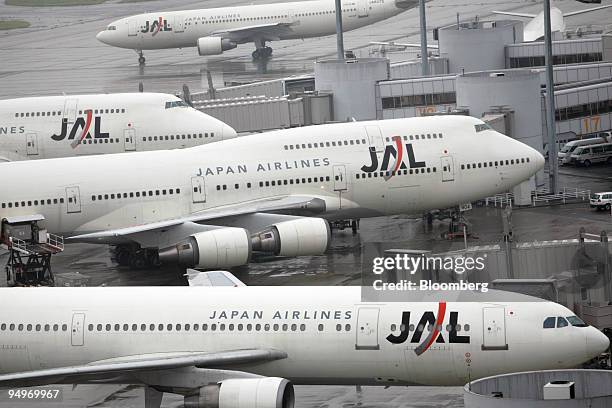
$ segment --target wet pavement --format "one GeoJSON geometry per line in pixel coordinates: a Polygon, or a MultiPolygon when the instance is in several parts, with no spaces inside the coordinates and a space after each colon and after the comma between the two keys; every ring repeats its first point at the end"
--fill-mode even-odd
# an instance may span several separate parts
{"type": "MultiPolygon", "coordinates": [[[[232,82],[246,82],[312,72],[314,60],[335,55],[335,37],[271,43],[275,55],[264,65],[251,62],[252,45],[246,44],[216,57],[200,57],[194,49],[148,51],[146,67],[138,67],[136,53],[100,44],[94,35],[114,19],[144,11],[200,8],[204,3],[190,0],[166,0],[137,3],[112,1],[106,4],[84,7],[33,8],[0,5],[0,18],[21,18],[33,23],[30,29],[0,32],[0,98],[71,93],[136,91],[140,82],[147,91],[176,92],[186,83],[194,92],[206,88],[206,70],[210,70],[216,86],[232,82]]],[[[463,241],[450,241],[440,238],[447,229],[447,222],[435,220],[430,227],[422,219],[398,216],[362,220],[360,232],[354,236],[349,230],[334,232],[332,245],[328,253],[322,256],[293,259],[278,259],[257,263],[232,271],[248,285],[346,285],[359,283],[364,249],[380,245],[437,251],[463,248],[463,241]]],[[[296,390],[297,407],[365,407],[463,407],[462,387],[398,387],[394,388],[366,387],[359,393],[352,387],[330,387],[298,386],[296,390]]],[[[90,285],[126,286],[145,285],[185,285],[186,281],[180,269],[168,268],[135,271],[118,266],[112,261],[108,247],[80,244],[70,246],[53,260],[54,273],[78,272],[90,278],[90,285]]],[[[515,239],[521,241],[576,238],[581,225],[594,234],[603,229],[612,231],[612,216],[589,209],[586,202],[561,206],[515,209],[513,217],[515,239]]],[[[453,0],[435,0],[428,3],[428,26],[433,27],[454,23],[459,6],[461,19],[490,17],[492,9],[537,13],[540,5],[532,2],[514,1],[466,2],[459,4],[453,0]]],[[[345,34],[345,49],[356,49],[358,56],[368,56],[367,42],[391,40],[418,42],[418,12],[411,10],[389,20],[345,34]]],[[[63,386],[64,402],[56,406],[143,407],[142,388],[133,386],[89,385],[75,387],[63,386]]],[[[502,212],[500,208],[476,207],[467,215],[475,234],[467,244],[472,245],[502,242],[502,212]]],[[[563,168],[561,172],[562,186],[599,191],[612,189],[612,168],[595,165],[592,169],[563,168]]],[[[568,19],[568,29],[590,23],[594,29],[603,28],[611,21],[612,12],[605,11],[568,19]]],[[[166,393],[163,407],[181,407],[182,398],[166,393]]],[[[587,7],[576,2],[565,1],[560,5],[564,12],[587,7]]],[[[233,4],[269,3],[281,0],[235,0],[233,4]]],[[[225,0],[207,0],[206,7],[226,5],[225,0]]],[[[4,265],[7,256],[0,253],[0,264],[4,265]]],[[[0,274],[0,286],[5,285],[4,274],[0,274]]],[[[0,403],[0,408],[11,406],[0,403]]]]}
{"type": "MultiPolygon", "coordinates": [[[[137,91],[141,81],[145,90],[174,93],[187,83],[193,92],[207,88],[206,70],[210,70],[216,87],[233,82],[250,82],[261,79],[275,78],[313,71],[313,61],[335,55],[336,43],[334,36],[311,39],[273,42],[274,54],[267,64],[255,63],[251,60],[252,44],[244,44],[219,56],[200,57],[195,48],[148,51],[146,67],[138,67],[137,55],[134,51],[110,47],[97,41],[94,36],[115,19],[147,11],[158,11],[223,6],[229,2],[222,0],[208,0],[204,3],[191,0],[160,0],[156,1],[122,3],[115,1],[84,7],[29,8],[0,5],[0,18],[19,18],[32,22],[32,28],[0,32],[0,98],[68,93],[137,91]]],[[[459,11],[461,20],[492,17],[491,11],[500,10],[537,13],[539,5],[525,1],[466,1],[459,4],[454,0],[435,0],[427,3],[429,34],[432,28],[455,23],[459,11]]],[[[368,57],[368,42],[394,40],[418,43],[419,12],[414,8],[387,20],[345,34],[345,49],[355,51],[358,56],[368,57]]],[[[604,11],[573,17],[567,21],[568,31],[588,23],[592,29],[607,28],[612,20],[612,11],[604,11]]],[[[577,2],[564,1],[560,6],[565,12],[587,7],[577,2]]],[[[234,5],[248,4],[275,3],[281,0],[233,0],[234,5]]]]}

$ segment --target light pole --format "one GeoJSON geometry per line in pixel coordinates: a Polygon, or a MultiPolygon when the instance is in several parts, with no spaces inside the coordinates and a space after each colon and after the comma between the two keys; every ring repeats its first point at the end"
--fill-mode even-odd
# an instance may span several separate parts
{"type": "Polygon", "coordinates": [[[421,43],[421,54],[422,72],[422,76],[428,76],[429,74],[428,56],[427,39],[426,19],[425,4],[425,0],[419,0],[420,27],[421,43]]]}
{"type": "Polygon", "coordinates": [[[341,0],[335,0],[336,22],[337,47],[337,58],[340,60],[344,60],[344,48],[343,39],[342,16],[342,7],[341,0]]]}
{"type": "Polygon", "coordinates": [[[545,51],[546,81],[546,118],[548,142],[549,174],[549,182],[550,192],[554,194],[558,194],[558,166],[557,155],[555,111],[553,72],[552,41],[551,25],[550,6],[550,0],[544,0],[545,51]]]}

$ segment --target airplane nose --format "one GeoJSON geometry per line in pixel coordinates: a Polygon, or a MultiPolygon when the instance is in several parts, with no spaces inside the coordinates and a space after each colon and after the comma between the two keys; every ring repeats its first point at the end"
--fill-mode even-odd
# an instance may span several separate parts
{"type": "Polygon", "coordinates": [[[222,136],[222,140],[225,140],[237,137],[237,132],[230,126],[226,124],[223,124],[221,130],[222,136]]]}
{"type": "Polygon", "coordinates": [[[110,45],[107,31],[101,31],[96,35],[96,39],[101,42],[105,44],[110,45]]]}
{"type": "Polygon", "coordinates": [[[586,336],[586,345],[587,357],[590,359],[598,356],[602,353],[606,351],[610,346],[610,341],[607,336],[597,329],[593,327],[589,327],[589,331],[586,336]]]}

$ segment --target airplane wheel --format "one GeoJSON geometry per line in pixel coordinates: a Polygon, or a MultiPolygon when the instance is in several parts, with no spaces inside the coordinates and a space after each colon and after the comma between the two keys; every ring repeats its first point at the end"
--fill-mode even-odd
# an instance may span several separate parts
{"type": "Polygon", "coordinates": [[[115,256],[117,263],[121,266],[129,266],[130,264],[130,252],[127,250],[118,248],[115,256]]]}
{"type": "Polygon", "coordinates": [[[144,65],[146,60],[144,56],[140,56],[138,59],[138,61],[140,65],[144,65]]]}
{"type": "Polygon", "coordinates": [[[252,58],[255,60],[257,60],[261,58],[262,54],[259,49],[256,49],[252,54],[252,58]]]}
{"type": "Polygon", "coordinates": [[[130,267],[137,270],[144,269],[146,266],[147,262],[145,256],[145,254],[140,251],[138,252],[133,254],[130,259],[130,267]]]}
{"type": "Polygon", "coordinates": [[[358,221],[356,220],[352,220],[351,225],[352,232],[353,234],[357,234],[358,230],[358,221]]]}
{"type": "Polygon", "coordinates": [[[147,254],[146,259],[147,265],[154,267],[160,267],[161,263],[159,259],[158,252],[155,250],[147,250],[147,254]]]}
{"type": "Polygon", "coordinates": [[[273,49],[271,47],[267,46],[264,49],[264,56],[266,57],[270,57],[272,55],[273,51],[273,49]]]}

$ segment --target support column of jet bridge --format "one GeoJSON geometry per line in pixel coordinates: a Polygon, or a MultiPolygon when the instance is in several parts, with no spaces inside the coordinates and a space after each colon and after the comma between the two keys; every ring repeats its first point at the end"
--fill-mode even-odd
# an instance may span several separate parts
{"type": "Polygon", "coordinates": [[[333,93],[333,120],[343,122],[353,120],[376,120],[376,82],[389,79],[389,60],[380,58],[361,58],[363,59],[325,60],[315,62],[315,86],[317,91],[325,91],[333,93]]]}
{"type": "MultiPolygon", "coordinates": [[[[493,120],[495,116],[501,116],[501,128],[495,129],[543,153],[543,139],[542,112],[539,74],[530,70],[501,70],[467,73],[458,76],[456,84],[457,107],[468,110],[470,116],[493,120]]],[[[516,186],[513,190],[516,205],[530,205],[532,192],[538,187],[544,185],[544,174],[542,169],[531,179],[516,186]]],[[[490,149],[495,150],[497,146],[491,145],[490,149]]]]}
{"type": "Polygon", "coordinates": [[[53,285],[54,279],[51,267],[51,256],[62,251],[64,247],[64,242],[62,237],[47,233],[45,225],[45,218],[41,215],[33,215],[29,216],[22,216],[8,217],[2,220],[0,232],[0,247],[9,251],[9,257],[5,269],[7,286],[28,286],[53,285]]]}

